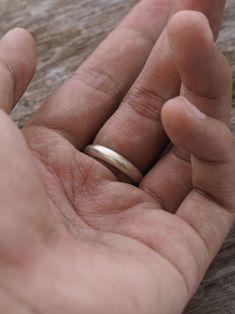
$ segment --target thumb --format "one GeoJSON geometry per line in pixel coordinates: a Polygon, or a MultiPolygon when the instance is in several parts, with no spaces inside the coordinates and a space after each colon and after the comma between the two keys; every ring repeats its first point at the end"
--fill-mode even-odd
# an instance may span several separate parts
{"type": "Polygon", "coordinates": [[[15,125],[7,115],[7,114],[0,110],[0,171],[1,175],[0,180],[0,228],[1,232],[0,239],[0,261],[6,260],[9,262],[16,262],[28,260],[29,255],[33,255],[32,252],[47,240],[52,228],[52,217],[45,192],[34,165],[34,161],[29,151],[22,135],[15,125]]]}

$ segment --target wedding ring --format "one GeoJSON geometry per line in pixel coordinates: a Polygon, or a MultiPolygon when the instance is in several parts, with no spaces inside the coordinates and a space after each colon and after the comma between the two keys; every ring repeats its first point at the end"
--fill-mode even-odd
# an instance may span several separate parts
{"type": "Polygon", "coordinates": [[[134,184],[138,185],[141,180],[142,180],[143,176],[141,172],[127,159],[116,152],[106,147],[99,145],[92,144],[92,145],[87,146],[84,151],[84,153],[95,159],[99,161],[102,161],[113,167],[118,170],[122,173],[126,175],[134,184]]]}

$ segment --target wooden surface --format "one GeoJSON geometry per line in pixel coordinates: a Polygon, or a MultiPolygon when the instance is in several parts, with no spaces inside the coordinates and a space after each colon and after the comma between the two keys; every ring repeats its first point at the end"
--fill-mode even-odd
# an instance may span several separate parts
{"type": "MultiPolygon", "coordinates": [[[[133,0],[20,0],[0,0],[0,35],[16,26],[24,26],[32,32],[37,42],[39,59],[37,74],[30,88],[13,113],[13,118],[22,126],[30,114],[37,109],[45,97],[58,85],[69,76],[72,72],[97,45],[137,1],[133,0]]],[[[205,279],[200,289],[188,307],[185,313],[190,314],[235,314],[235,228],[231,233],[219,255],[209,270],[205,279]]],[[[228,0],[225,20],[218,44],[229,60],[234,76],[235,74],[235,0],[228,0]]],[[[235,133],[235,114],[233,114],[232,123],[232,128],[235,133]]],[[[234,95],[234,106],[235,104],[235,93],[234,95]]]]}

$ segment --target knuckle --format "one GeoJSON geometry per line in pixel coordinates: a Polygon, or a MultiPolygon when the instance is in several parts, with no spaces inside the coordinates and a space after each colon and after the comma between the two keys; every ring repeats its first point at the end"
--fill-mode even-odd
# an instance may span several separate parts
{"type": "Polygon", "coordinates": [[[154,120],[159,121],[161,121],[161,110],[163,105],[166,101],[166,99],[159,94],[143,86],[137,85],[129,92],[124,100],[124,104],[125,103],[132,107],[137,113],[143,117],[154,120]]]}
{"type": "Polygon", "coordinates": [[[84,84],[89,87],[93,90],[104,95],[112,98],[113,97],[118,97],[121,93],[118,82],[115,81],[114,78],[105,71],[93,69],[84,68],[80,68],[73,74],[72,78],[84,84]]]}

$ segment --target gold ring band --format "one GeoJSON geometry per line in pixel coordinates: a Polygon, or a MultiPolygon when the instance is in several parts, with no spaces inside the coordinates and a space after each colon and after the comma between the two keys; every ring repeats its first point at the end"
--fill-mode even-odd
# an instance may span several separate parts
{"type": "Polygon", "coordinates": [[[84,151],[84,153],[97,160],[99,160],[103,161],[121,172],[127,176],[134,184],[138,185],[141,180],[142,180],[143,176],[141,172],[127,159],[116,152],[108,148],[101,145],[92,144],[92,145],[87,146],[84,151]]]}

